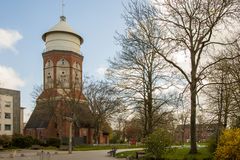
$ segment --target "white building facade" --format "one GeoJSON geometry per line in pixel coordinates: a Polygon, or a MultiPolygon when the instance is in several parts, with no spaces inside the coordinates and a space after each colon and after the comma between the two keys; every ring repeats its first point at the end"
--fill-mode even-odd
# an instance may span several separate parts
{"type": "Polygon", "coordinates": [[[6,89],[0,88],[0,135],[8,135],[10,136],[14,134],[22,134],[23,128],[22,123],[23,125],[23,117],[20,115],[23,115],[23,109],[24,108],[20,107],[20,91],[6,89]]]}

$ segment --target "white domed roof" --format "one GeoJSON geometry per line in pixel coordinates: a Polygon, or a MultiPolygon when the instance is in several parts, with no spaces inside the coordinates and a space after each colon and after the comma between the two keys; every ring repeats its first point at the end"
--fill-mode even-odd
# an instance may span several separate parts
{"type": "Polygon", "coordinates": [[[60,20],[60,22],[58,23],[47,32],[56,31],[64,31],[68,32],[75,33],[71,27],[67,24],[65,20],[60,20]]]}
{"type": "Polygon", "coordinates": [[[80,36],[67,24],[66,19],[64,16],[61,16],[60,19],[60,21],[53,27],[47,32],[43,34],[42,38],[45,42],[47,34],[54,32],[63,32],[72,34],[76,36],[80,39],[81,45],[83,42],[83,40],[81,36],[80,36]]]}

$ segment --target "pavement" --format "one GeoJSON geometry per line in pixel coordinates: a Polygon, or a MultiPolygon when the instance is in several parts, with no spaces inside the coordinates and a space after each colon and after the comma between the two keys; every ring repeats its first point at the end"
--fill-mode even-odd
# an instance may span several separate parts
{"type": "MultiPolygon", "coordinates": [[[[84,151],[73,151],[72,154],[68,154],[68,151],[64,151],[44,150],[14,150],[12,151],[0,151],[0,160],[112,160],[116,159],[113,157],[111,157],[106,153],[110,150],[104,150],[84,151]]],[[[119,152],[133,150],[139,150],[139,148],[137,149],[119,149],[118,148],[117,153],[119,152]]]]}

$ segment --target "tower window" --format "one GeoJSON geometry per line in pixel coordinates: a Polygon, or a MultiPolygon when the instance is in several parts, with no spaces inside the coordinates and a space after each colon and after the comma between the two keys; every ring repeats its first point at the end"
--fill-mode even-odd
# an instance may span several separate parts
{"type": "Polygon", "coordinates": [[[51,74],[49,73],[48,72],[47,79],[51,79],[51,74]]]}
{"type": "Polygon", "coordinates": [[[48,64],[49,68],[51,64],[50,61],[51,60],[48,60],[48,64]]]}
{"type": "Polygon", "coordinates": [[[64,65],[65,64],[65,60],[63,58],[62,60],[62,65],[64,65]]]}
{"type": "Polygon", "coordinates": [[[64,72],[61,73],[64,74],[64,72]]]}
{"type": "Polygon", "coordinates": [[[79,79],[78,74],[76,74],[75,79],[77,82],[79,79]]]}

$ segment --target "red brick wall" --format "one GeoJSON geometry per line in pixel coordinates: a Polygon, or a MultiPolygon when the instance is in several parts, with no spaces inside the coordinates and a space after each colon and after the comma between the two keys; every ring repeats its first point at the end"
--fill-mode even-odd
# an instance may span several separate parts
{"type": "MultiPolygon", "coordinates": [[[[44,53],[43,54],[43,58],[44,62],[43,63],[43,67],[50,59],[53,63],[54,69],[53,75],[54,73],[54,88],[57,88],[56,70],[56,65],[58,61],[62,59],[66,59],[70,64],[71,68],[73,66],[74,62],[76,62],[80,64],[81,76],[81,83],[82,81],[82,68],[83,56],[79,54],[69,51],[49,51],[44,53]]],[[[70,77],[72,77],[72,71],[70,68],[70,77]]],[[[43,71],[43,80],[45,81],[45,75],[43,71]]],[[[73,85],[70,80],[70,86],[73,85]]],[[[43,83],[45,84],[45,82],[43,83]]]]}

